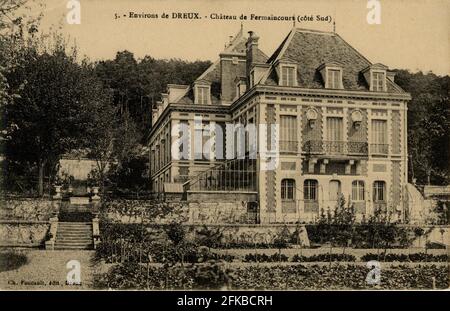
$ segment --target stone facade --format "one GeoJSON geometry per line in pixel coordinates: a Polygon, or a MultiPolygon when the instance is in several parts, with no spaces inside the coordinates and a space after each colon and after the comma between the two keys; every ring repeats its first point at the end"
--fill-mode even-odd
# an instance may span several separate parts
{"type": "MultiPolygon", "coordinates": [[[[278,136],[278,164],[274,170],[261,170],[267,162],[260,151],[257,151],[256,190],[260,223],[315,222],[322,211],[333,210],[340,194],[355,205],[358,220],[378,209],[390,212],[396,220],[407,221],[407,150],[406,127],[407,102],[411,97],[395,84],[393,73],[384,65],[371,63],[354,49],[337,34],[294,28],[272,56],[268,57],[258,49],[259,38],[252,31],[246,39],[241,30],[220,56],[220,60],[207,69],[191,86],[184,86],[184,93],[179,93],[180,85],[176,89],[177,96],[171,96],[175,89],[171,85],[153,115],[153,127],[149,136],[152,188],[157,192],[164,192],[163,183],[191,183],[203,172],[216,169],[223,159],[218,158],[215,146],[217,137],[211,129],[218,123],[277,125],[281,127],[269,132],[278,136]],[[204,123],[210,126],[207,135],[212,138],[208,158],[194,159],[194,146],[202,142],[193,140],[196,131],[194,121],[196,117],[201,117],[204,123]],[[176,124],[186,124],[189,129],[188,159],[176,159],[170,147],[175,140],[180,138],[180,133],[172,130],[176,124]],[[209,97],[205,104],[199,104],[198,86],[206,89],[209,97]]],[[[214,222],[218,219],[226,220],[233,207],[225,204],[228,193],[223,191],[222,198],[189,203],[192,210],[191,217],[214,222]]],[[[259,129],[256,138],[256,145],[269,138],[259,129]]],[[[245,151],[250,154],[250,146],[255,143],[246,138],[245,151]]],[[[237,203],[235,207],[243,216],[245,208],[237,203]]],[[[225,144],[228,149],[231,137],[225,137],[225,144]]]]}

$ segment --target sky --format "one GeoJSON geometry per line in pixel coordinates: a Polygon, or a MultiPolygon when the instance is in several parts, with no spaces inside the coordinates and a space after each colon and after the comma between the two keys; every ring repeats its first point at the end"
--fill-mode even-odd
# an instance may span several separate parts
{"type": "MultiPolygon", "coordinates": [[[[440,75],[450,74],[450,0],[381,0],[381,24],[370,25],[366,18],[369,11],[366,0],[298,0],[294,1],[272,0],[177,0],[79,0],[81,4],[81,24],[68,24],[66,20],[68,0],[42,0],[45,4],[41,26],[43,32],[60,27],[60,32],[76,43],[81,53],[92,60],[113,59],[117,51],[127,50],[133,52],[137,59],[149,55],[155,58],[178,58],[188,60],[216,60],[230,36],[239,32],[241,20],[213,20],[209,17],[211,13],[239,16],[243,14],[296,16],[311,15],[331,16],[336,23],[336,32],[373,63],[382,63],[393,69],[408,69],[414,72],[420,70],[426,72],[431,71],[440,75]],[[203,19],[195,20],[162,19],[161,14],[196,12],[203,19]],[[150,13],[159,15],[158,19],[132,19],[123,17],[124,14],[128,15],[130,11],[137,13],[150,13]],[[115,19],[116,13],[122,17],[115,19]]],[[[269,57],[293,27],[293,21],[248,21],[243,21],[244,31],[254,30],[260,38],[259,43],[261,48],[269,57]]],[[[333,23],[316,21],[296,21],[297,27],[329,31],[333,31],[333,23]]],[[[39,10],[34,10],[32,14],[37,14],[39,10]]]]}

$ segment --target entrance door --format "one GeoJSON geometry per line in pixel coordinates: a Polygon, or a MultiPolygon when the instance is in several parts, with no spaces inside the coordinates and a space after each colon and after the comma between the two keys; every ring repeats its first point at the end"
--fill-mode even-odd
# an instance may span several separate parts
{"type": "Polygon", "coordinates": [[[329,184],[329,200],[332,201],[337,201],[339,196],[341,192],[341,184],[339,180],[331,180],[329,184]]]}

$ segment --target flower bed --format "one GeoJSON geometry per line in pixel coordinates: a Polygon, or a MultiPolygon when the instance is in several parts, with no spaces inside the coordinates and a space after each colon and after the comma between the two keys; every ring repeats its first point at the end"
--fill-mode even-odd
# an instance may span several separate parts
{"type": "Polygon", "coordinates": [[[322,254],[310,256],[306,256],[296,255],[293,256],[291,261],[294,262],[326,262],[333,261],[352,262],[356,261],[356,257],[350,254],[338,254],[332,253],[330,254],[322,254]]]}
{"type": "Polygon", "coordinates": [[[333,253],[329,254],[322,254],[310,256],[295,255],[291,258],[283,254],[279,254],[277,253],[272,255],[260,254],[250,254],[245,255],[243,262],[289,262],[287,261],[295,262],[324,262],[335,261],[352,262],[356,261],[356,257],[352,255],[348,254],[337,254],[333,253]]]}
{"type": "Polygon", "coordinates": [[[245,255],[244,262],[287,262],[289,258],[286,255],[277,253],[270,256],[269,256],[265,254],[249,254],[245,255]]]}
{"type": "Polygon", "coordinates": [[[122,264],[112,268],[108,273],[97,276],[94,285],[98,288],[131,289],[217,289],[221,288],[234,289],[284,290],[343,289],[433,289],[433,277],[436,288],[445,289],[449,287],[448,267],[427,266],[409,267],[403,266],[387,268],[381,271],[381,283],[377,285],[366,284],[366,278],[369,271],[368,267],[355,265],[323,266],[314,265],[306,267],[302,265],[288,266],[273,266],[269,267],[255,266],[225,268],[219,265],[193,265],[185,267],[147,267],[135,264],[122,264]]]}
{"type": "Polygon", "coordinates": [[[437,255],[421,253],[405,254],[398,254],[390,253],[385,255],[381,254],[369,253],[361,257],[361,260],[364,261],[377,260],[389,262],[448,262],[449,259],[447,254],[437,255]]]}

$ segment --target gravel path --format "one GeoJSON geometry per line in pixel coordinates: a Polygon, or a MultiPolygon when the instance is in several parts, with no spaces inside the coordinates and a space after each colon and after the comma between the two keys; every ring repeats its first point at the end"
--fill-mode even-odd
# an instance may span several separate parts
{"type": "Polygon", "coordinates": [[[95,251],[83,250],[62,250],[58,251],[38,250],[23,250],[22,252],[28,257],[28,263],[15,270],[0,272],[0,290],[39,290],[43,289],[48,290],[86,290],[92,288],[93,276],[97,271],[97,267],[91,262],[95,251]],[[66,285],[67,274],[71,269],[66,268],[66,264],[72,260],[76,260],[80,262],[81,274],[81,285],[66,285]]]}

